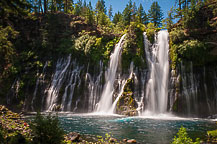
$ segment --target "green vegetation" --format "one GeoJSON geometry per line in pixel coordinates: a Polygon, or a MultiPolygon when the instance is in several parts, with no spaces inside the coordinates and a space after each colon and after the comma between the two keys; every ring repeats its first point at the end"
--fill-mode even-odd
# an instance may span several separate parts
{"type": "Polygon", "coordinates": [[[21,119],[21,115],[14,113],[9,110],[4,106],[0,106],[0,138],[1,142],[11,144],[17,143],[21,143],[25,144],[30,142],[32,139],[33,138],[31,132],[32,134],[32,130],[29,127],[29,126],[25,121],[21,119]]]}
{"type": "Polygon", "coordinates": [[[186,128],[182,127],[181,127],[178,132],[177,135],[178,137],[175,136],[173,140],[172,144],[200,144],[201,143],[200,139],[197,139],[196,142],[193,142],[193,141],[188,135],[186,131],[186,128]]]}
{"type": "Polygon", "coordinates": [[[167,24],[170,31],[170,39],[171,37],[170,46],[170,55],[172,62],[172,68],[175,69],[177,65],[182,61],[192,61],[195,66],[201,66],[209,64],[214,64],[217,60],[216,54],[212,52],[216,46],[215,42],[217,37],[216,32],[216,24],[215,19],[217,15],[216,10],[217,10],[216,1],[211,0],[207,1],[190,1],[192,2],[184,1],[180,1],[179,6],[176,10],[176,14],[173,14],[174,9],[170,11],[169,16],[167,20],[167,24]],[[171,20],[175,17],[181,18],[179,22],[175,25],[171,25],[171,20]]]}
{"type": "Polygon", "coordinates": [[[140,67],[146,67],[145,58],[144,47],[143,32],[145,29],[145,25],[138,23],[131,23],[127,31],[127,34],[124,42],[122,56],[122,66],[124,69],[128,69],[129,67],[131,62],[134,62],[135,66],[140,67]]]}
{"type": "Polygon", "coordinates": [[[59,121],[57,116],[53,116],[49,115],[47,117],[43,116],[39,113],[38,112],[35,118],[32,122],[30,126],[31,130],[32,128],[33,139],[33,143],[40,144],[59,144],[63,143],[64,137],[64,132],[62,128],[60,128],[60,126],[59,121]]]}

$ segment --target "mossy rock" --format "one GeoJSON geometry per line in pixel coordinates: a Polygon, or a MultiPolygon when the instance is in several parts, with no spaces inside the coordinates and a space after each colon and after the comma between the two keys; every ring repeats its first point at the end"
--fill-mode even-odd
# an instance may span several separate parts
{"type": "Polygon", "coordinates": [[[133,92],[134,88],[134,82],[133,78],[129,79],[128,79],[126,84],[124,88],[124,91],[122,95],[117,104],[116,111],[119,114],[130,116],[134,116],[139,114],[138,113],[136,109],[137,105],[136,101],[135,101],[133,92]]]}

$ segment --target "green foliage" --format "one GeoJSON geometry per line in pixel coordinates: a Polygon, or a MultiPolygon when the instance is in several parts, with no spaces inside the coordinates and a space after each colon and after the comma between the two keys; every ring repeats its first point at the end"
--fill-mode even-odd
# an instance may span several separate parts
{"type": "Polygon", "coordinates": [[[170,33],[170,39],[173,44],[175,44],[183,42],[186,38],[184,32],[185,31],[180,28],[173,28],[171,32],[170,33]]]}
{"type": "Polygon", "coordinates": [[[153,23],[149,23],[147,26],[146,33],[147,37],[151,44],[152,43],[153,45],[155,38],[155,34],[156,28],[153,23]]]}
{"type": "Polygon", "coordinates": [[[7,70],[11,65],[12,64],[15,51],[14,46],[12,40],[15,39],[18,34],[18,32],[14,30],[11,26],[8,26],[4,28],[1,25],[0,28],[0,62],[1,60],[0,67],[0,78],[2,74],[5,73],[4,70],[7,70]]]}
{"type": "Polygon", "coordinates": [[[212,60],[213,57],[209,55],[207,48],[208,50],[208,48],[206,44],[200,41],[196,40],[186,40],[181,44],[176,45],[174,44],[171,48],[171,53],[172,51],[171,58],[172,56],[172,61],[174,61],[178,60],[178,57],[182,59],[187,60],[194,61],[192,62],[196,65],[203,65],[212,60]]]}
{"type": "Polygon", "coordinates": [[[192,61],[194,65],[202,66],[209,63],[215,63],[217,59],[216,54],[212,55],[211,50],[216,46],[208,43],[215,43],[216,39],[216,35],[212,34],[215,29],[215,22],[212,20],[217,16],[214,11],[217,9],[216,2],[210,1],[191,1],[190,3],[182,0],[179,4],[179,8],[176,9],[176,16],[181,17],[181,20],[176,24],[174,28],[171,29],[170,36],[170,57],[172,61],[172,69],[176,68],[176,65],[182,61],[192,61]]]}
{"type": "Polygon", "coordinates": [[[143,24],[139,23],[133,23],[133,21],[127,30],[129,30],[125,33],[127,33],[123,46],[122,59],[122,66],[126,71],[129,67],[131,62],[134,62],[135,66],[138,67],[143,68],[147,65],[145,65],[144,56],[144,46],[143,33],[145,29],[145,27],[143,24]]]}
{"type": "Polygon", "coordinates": [[[217,138],[217,130],[212,130],[214,131],[207,131],[207,133],[208,137],[215,138],[217,138]]]}
{"type": "Polygon", "coordinates": [[[60,144],[63,142],[64,138],[64,132],[60,126],[59,122],[58,117],[49,115],[45,117],[46,116],[43,116],[39,113],[38,112],[35,118],[31,124],[30,126],[32,130],[34,137],[33,139],[33,143],[42,144],[60,144]]]}
{"type": "Polygon", "coordinates": [[[119,11],[117,14],[116,12],[113,19],[113,23],[116,25],[120,22],[122,21],[123,17],[121,13],[119,11]]]}
{"type": "Polygon", "coordinates": [[[96,40],[96,37],[95,36],[91,36],[88,34],[81,34],[81,36],[75,40],[75,49],[79,51],[84,52],[85,55],[89,55],[91,50],[95,44],[96,40]]]}
{"type": "Polygon", "coordinates": [[[173,140],[172,144],[200,144],[200,140],[198,138],[195,143],[194,141],[193,143],[193,141],[188,135],[185,128],[182,126],[179,130],[177,134],[178,137],[175,136],[173,140]]]}
{"type": "Polygon", "coordinates": [[[17,144],[21,143],[24,144],[28,143],[32,138],[31,134],[31,130],[29,127],[29,125],[22,120],[20,115],[12,112],[5,107],[0,105],[0,144],[2,144],[1,142],[9,144],[17,144]]]}
{"type": "Polygon", "coordinates": [[[0,144],[4,144],[5,142],[4,136],[4,132],[2,126],[0,124],[0,144]]]}

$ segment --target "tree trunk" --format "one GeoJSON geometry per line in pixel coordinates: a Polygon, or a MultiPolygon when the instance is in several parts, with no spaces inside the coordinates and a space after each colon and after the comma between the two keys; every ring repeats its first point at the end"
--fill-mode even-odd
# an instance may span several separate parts
{"type": "Polygon", "coordinates": [[[44,14],[46,14],[47,10],[47,0],[44,0],[44,14]]]}
{"type": "Polygon", "coordinates": [[[68,0],[65,0],[65,12],[68,13],[68,0]]]}

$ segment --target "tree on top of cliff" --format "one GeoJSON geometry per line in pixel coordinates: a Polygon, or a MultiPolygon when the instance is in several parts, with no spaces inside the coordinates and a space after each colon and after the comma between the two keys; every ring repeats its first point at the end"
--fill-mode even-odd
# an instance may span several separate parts
{"type": "Polygon", "coordinates": [[[148,10],[148,15],[150,22],[154,23],[155,26],[160,27],[162,24],[163,14],[161,8],[158,3],[159,2],[153,2],[149,11],[148,10]]]}

